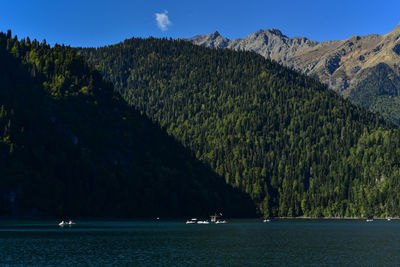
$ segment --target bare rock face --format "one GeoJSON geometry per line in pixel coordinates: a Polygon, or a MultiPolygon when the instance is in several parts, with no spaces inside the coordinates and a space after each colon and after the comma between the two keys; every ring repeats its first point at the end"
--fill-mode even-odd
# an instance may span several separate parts
{"type": "Polygon", "coordinates": [[[243,39],[238,39],[230,40],[222,36],[217,32],[206,35],[200,35],[187,39],[190,42],[194,44],[200,45],[212,48],[227,48],[235,50],[242,50],[255,52],[260,54],[265,57],[270,58],[282,63],[286,62],[288,58],[295,56],[299,52],[318,44],[318,42],[310,40],[304,37],[300,37],[290,38],[282,34],[282,32],[276,29],[269,29],[267,30],[260,30],[243,39]]]}
{"type": "Polygon", "coordinates": [[[214,32],[215,33],[204,35],[200,35],[193,37],[189,39],[192,43],[203,46],[213,48],[227,48],[228,42],[229,44],[229,39],[226,38],[221,36],[218,31],[214,32]]]}
{"type": "Polygon", "coordinates": [[[364,70],[368,70],[383,62],[398,73],[400,64],[400,24],[395,29],[387,34],[383,35],[372,34],[367,36],[354,36],[342,41],[329,41],[320,43],[303,37],[299,37],[289,38],[276,29],[261,30],[242,39],[229,40],[223,37],[218,33],[207,35],[200,35],[186,40],[196,44],[211,47],[227,48],[237,50],[243,50],[255,52],[267,58],[272,59],[282,64],[316,78],[325,83],[332,89],[347,95],[349,91],[357,85],[362,78],[360,73],[364,73],[364,70]]]}
{"type": "Polygon", "coordinates": [[[255,52],[284,64],[288,59],[294,56],[301,51],[305,50],[318,44],[318,42],[312,41],[304,37],[296,37],[291,39],[284,35],[277,29],[268,29],[270,30],[263,31],[261,30],[243,39],[238,39],[234,40],[228,44],[227,48],[238,50],[244,50],[251,51],[255,52]]]}

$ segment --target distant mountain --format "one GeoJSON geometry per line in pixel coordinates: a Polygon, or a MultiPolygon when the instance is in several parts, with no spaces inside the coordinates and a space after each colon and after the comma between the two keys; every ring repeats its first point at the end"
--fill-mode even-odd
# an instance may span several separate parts
{"type": "MultiPolygon", "coordinates": [[[[316,80],[254,53],[224,49],[213,49],[193,45],[186,41],[149,38],[145,39],[133,38],[115,45],[98,48],[80,49],[80,53],[108,79],[112,81],[126,101],[138,110],[151,118],[175,138],[228,183],[250,195],[261,213],[265,216],[386,216],[400,215],[400,171],[400,132],[380,116],[354,105],[316,80]]],[[[222,46],[224,40],[215,33],[213,39],[222,46]]],[[[308,45],[314,44],[303,39],[299,44],[308,45]]],[[[277,31],[266,34],[278,35],[277,31]]],[[[286,40],[280,33],[279,39],[286,40]]]]}
{"type": "MultiPolygon", "coordinates": [[[[374,69],[380,64],[386,64],[390,70],[394,80],[399,80],[400,62],[400,24],[394,30],[384,35],[373,34],[366,36],[354,36],[342,41],[330,41],[319,43],[303,37],[288,38],[278,30],[274,29],[263,31],[261,30],[242,39],[228,40],[217,33],[197,36],[187,39],[190,43],[211,47],[250,51],[258,53],[267,58],[275,60],[282,64],[318,79],[334,90],[340,92],[346,97],[350,95],[353,89],[358,88],[355,92],[361,92],[364,85],[362,81],[374,73],[374,69]]],[[[400,120],[400,113],[392,109],[390,114],[385,108],[383,102],[370,100],[377,103],[374,107],[363,106],[373,111],[378,111],[398,124],[400,120]]],[[[352,101],[358,105],[357,97],[351,97],[352,101]]],[[[369,78],[371,84],[372,77],[369,78]]],[[[395,94],[390,96],[397,97],[395,94]]]]}
{"type": "Polygon", "coordinates": [[[217,211],[222,212],[227,216],[255,216],[255,208],[249,197],[226,184],[223,178],[213,172],[145,116],[129,107],[109,82],[105,81],[97,71],[90,67],[73,48],[57,45],[51,48],[45,43],[24,39],[20,41],[10,33],[0,33],[0,216],[57,216],[61,218],[84,216],[146,217],[206,216],[217,211]]]}
{"type": "Polygon", "coordinates": [[[222,37],[218,31],[214,32],[214,33],[206,35],[199,35],[194,37],[190,39],[193,43],[201,45],[212,48],[228,48],[228,47],[230,40],[224,37],[222,37]]]}
{"type": "Polygon", "coordinates": [[[300,37],[290,38],[284,35],[278,29],[269,29],[264,31],[260,29],[258,32],[254,33],[243,39],[230,40],[222,36],[217,32],[206,35],[200,35],[187,39],[189,41],[194,44],[200,45],[212,48],[226,48],[236,50],[252,51],[262,55],[267,58],[271,59],[284,64],[287,60],[312,47],[318,45],[318,42],[310,40],[304,37],[300,37]]]}

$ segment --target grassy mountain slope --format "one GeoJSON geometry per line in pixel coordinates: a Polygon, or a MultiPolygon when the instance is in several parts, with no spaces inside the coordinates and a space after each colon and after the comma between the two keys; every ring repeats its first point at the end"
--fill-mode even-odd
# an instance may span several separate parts
{"type": "Polygon", "coordinates": [[[57,45],[53,48],[28,39],[20,41],[8,34],[0,34],[0,215],[100,216],[138,217],[143,216],[205,216],[219,210],[230,216],[252,216],[255,210],[250,198],[225,184],[224,180],[195,158],[177,142],[144,116],[127,105],[115,91],[111,84],[103,80],[100,74],[85,63],[83,58],[71,48],[57,45]]]}
{"type": "MultiPolygon", "coordinates": [[[[363,173],[367,162],[357,160],[357,153],[364,145],[361,139],[378,130],[387,136],[392,126],[380,117],[355,106],[318,82],[253,53],[204,48],[181,41],[151,39],[130,39],[116,45],[95,49],[80,49],[81,53],[108,79],[114,83],[127,102],[156,121],[217,173],[225,178],[226,182],[250,194],[264,216],[365,216],[372,213],[377,216],[398,215],[398,205],[388,206],[388,198],[398,187],[382,187],[377,192],[378,180],[363,173]],[[363,201],[366,195],[371,201],[363,201]]],[[[396,172],[397,152],[387,150],[385,156],[388,160],[387,175],[383,182],[397,184],[398,176],[396,172]]],[[[378,160],[382,155],[371,154],[370,161],[378,160]]],[[[375,165],[379,173],[383,166],[375,165]]]]}

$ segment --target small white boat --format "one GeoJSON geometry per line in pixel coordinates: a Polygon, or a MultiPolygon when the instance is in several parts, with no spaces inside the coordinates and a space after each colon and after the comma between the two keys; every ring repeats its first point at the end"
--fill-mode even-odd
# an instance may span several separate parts
{"type": "Polygon", "coordinates": [[[209,224],[209,221],[205,220],[206,221],[198,221],[197,224],[209,224]]]}
{"type": "Polygon", "coordinates": [[[214,223],[219,224],[224,224],[229,223],[225,220],[218,220],[214,223]]]}
{"type": "Polygon", "coordinates": [[[186,223],[187,224],[196,224],[197,220],[196,218],[192,218],[191,220],[187,220],[186,223]]]}
{"type": "Polygon", "coordinates": [[[391,221],[391,218],[387,218],[387,221],[391,221]]]}
{"type": "Polygon", "coordinates": [[[69,222],[65,221],[62,221],[57,225],[60,226],[70,225],[69,222]]]}
{"type": "Polygon", "coordinates": [[[62,221],[57,225],[62,226],[69,225],[69,226],[77,224],[71,220],[67,221],[69,222],[62,220],[64,221],[62,221]]]}
{"type": "Polygon", "coordinates": [[[265,223],[270,222],[270,219],[264,219],[263,222],[265,223]]]}
{"type": "Polygon", "coordinates": [[[373,219],[366,219],[366,222],[373,222],[373,219]]]}

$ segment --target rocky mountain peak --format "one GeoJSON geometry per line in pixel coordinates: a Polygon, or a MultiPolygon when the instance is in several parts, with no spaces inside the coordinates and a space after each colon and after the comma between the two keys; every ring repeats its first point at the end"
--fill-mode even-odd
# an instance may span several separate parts
{"type": "Polygon", "coordinates": [[[216,31],[210,35],[210,37],[214,37],[215,38],[221,36],[221,34],[217,31],[216,31]]]}
{"type": "Polygon", "coordinates": [[[229,39],[224,37],[217,31],[213,33],[204,35],[198,35],[194,37],[187,39],[186,40],[195,44],[213,48],[226,48],[230,40],[229,39]]]}
{"type": "Polygon", "coordinates": [[[276,35],[280,37],[286,37],[287,39],[287,36],[283,35],[281,31],[277,29],[273,29],[275,28],[271,29],[268,29],[264,32],[268,33],[267,32],[271,34],[276,35]]]}

